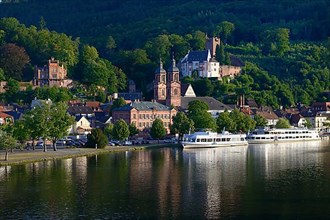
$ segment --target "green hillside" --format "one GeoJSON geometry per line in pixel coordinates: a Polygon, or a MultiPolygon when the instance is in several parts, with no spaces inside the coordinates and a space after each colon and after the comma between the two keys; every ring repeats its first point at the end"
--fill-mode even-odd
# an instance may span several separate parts
{"type": "MultiPolygon", "coordinates": [[[[244,0],[237,1],[227,0],[190,1],[176,0],[145,1],[131,0],[72,0],[68,1],[24,0],[3,0],[0,6],[0,36],[0,79],[31,80],[34,65],[44,65],[51,56],[60,59],[69,69],[69,77],[84,85],[77,93],[84,91],[86,86],[92,95],[99,86],[106,88],[108,94],[98,90],[101,101],[110,93],[125,90],[127,79],[133,79],[146,98],[152,98],[152,94],[148,92],[148,86],[153,80],[155,70],[161,57],[166,69],[173,53],[178,62],[189,50],[204,50],[205,36],[219,35],[224,43],[224,56],[234,55],[242,59],[246,64],[242,75],[233,80],[213,81],[208,79],[186,78],[182,81],[192,84],[198,96],[211,96],[229,103],[236,103],[237,97],[241,94],[256,100],[258,104],[276,107],[290,107],[298,103],[309,104],[315,101],[330,101],[330,97],[325,92],[330,91],[330,0],[258,0],[254,1],[244,0]],[[227,33],[224,24],[227,24],[233,28],[227,33]],[[16,60],[20,61],[21,67],[17,68],[16,60]]],[[[18,96],[14,92],[6,100],[12,100],[18,96]]]]}
{"type": "MultiPolygon", "coordinates": [[[[290,29],[291,40],[299,40],[318,41],[326,39],[330,34],[330,1],[326,0],[258,0],[254,1],[246,0],[198,0],[187,1],[183,0],[93,0],[59,0],[55,1],[41,0],[26,0],[21,3],[0,3],[0,17],[15,17],[24,24],[39,26],[40,18],[44,18],[49,29],[79,37],[85,42],[103,41],[109,35],[113,36],[120,48],[130,49],[142,46],[146,40],[164,33],[174,33],[182,35],[198,30],[211,34],[219,22],[226,20],[234,23],[236,28],[229,43],[235,44],[241,41],[250,42],[257,42],[262,31],[272,28],[283,27],[290,29]]],[[[7,0],[7,2],[17,2],[18,0],[7,0]]]]}

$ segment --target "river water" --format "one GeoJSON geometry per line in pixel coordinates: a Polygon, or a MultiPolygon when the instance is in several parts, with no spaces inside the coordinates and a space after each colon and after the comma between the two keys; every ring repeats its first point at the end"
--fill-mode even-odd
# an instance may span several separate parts
{"type": "Polygon", "coordinates": [[[165,148],[136,151],[111,153],[90,157],[83,157],[3,167],[0,167],[0,219],[189,219],[327,219],[330,214],[330,145],[328,141],[310,142],[272,145],[251,145],[247,147],[233,147],[212,149],[188,150],[177,148],[165,148]]]}

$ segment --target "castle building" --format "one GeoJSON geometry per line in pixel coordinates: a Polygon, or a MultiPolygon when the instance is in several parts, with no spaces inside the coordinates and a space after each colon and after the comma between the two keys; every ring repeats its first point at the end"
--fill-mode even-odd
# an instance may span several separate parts
{"type": "Polygon", "coordinates": [[[163,65],[161,61],[160,62],[159,68],[155,71],[154,90],[154,97],[155,101],[160,103],[165,104],[168,106],[180,106],[181,104],[181,85],[179,77],[179,70],[176,66],[176,63],[174,58],[173,57],[172,62],[172,63],[170,67],[167,72],[163,69],[163,65]]]}
{"type": "Polygon", "coordinates": [[[62,65],[60,65],[59,60],[55,60],[54,58],[50,58],[52,59],[48,60],[48,64],[43,67],[41,67],[35,66],[34,80],[33,81],[34,86],[39,86],[41,87],[46,86],[53,87],[51,86],[64,87],[68,87],[68,84],[72,81],[70,80],[66,80],[67,75],[67,71],[66,68],[62,65]]]}

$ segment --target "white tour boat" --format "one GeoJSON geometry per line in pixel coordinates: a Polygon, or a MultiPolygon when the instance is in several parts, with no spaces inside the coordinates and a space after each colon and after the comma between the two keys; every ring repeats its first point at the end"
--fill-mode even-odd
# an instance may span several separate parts
{"type": "Polygon", "coordinates": [[[257,129],[249,133],[248,133],[246,138],[249,144],[267,143],[282,142],[288,142],[307,141],[311,141],[320,140],[319,132],[316,130],[304,128],[297,128],[281,129],[277,129],[264,128],[260,129],[257,129]]]}
{"type": "Polygon", "coordinates": [[[247,134],[232,134],[228,132],[225,131],[221,133],[212,132],[208,131],[205,131],[201,132],[196,132],[192,134],[184,134],[182,143],[183,148],[187,149],[188,148],[211,148],[220,147],[237,146],[241,146],[248,145],[248,143],[245,138],[247,134]]]}

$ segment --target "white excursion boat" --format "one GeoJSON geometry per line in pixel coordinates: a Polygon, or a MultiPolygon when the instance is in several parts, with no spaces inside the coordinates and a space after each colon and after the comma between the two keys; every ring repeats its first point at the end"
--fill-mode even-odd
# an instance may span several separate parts
{"type": "Polygon", "coordinates": [[[221,133],[212,132],[208,131],[205,131],[201,132],[196,132],[192,134],[184,134],[183,139],[181,143],[184,149],[191,148],[211,148],[220,147],[237,146],[241,146],[248,145],[248,143],[245,138],[247,134],[232,134],[228,132],[225,131],[221,133]]]}
{"type": "Polygon", "coordinates": [[[246,140],[247,140],[249,144],[267,143],[282,142],[288,142],[307,141],[311,141],[320,140],[319,131],[305,128],[278,129],[263,128],[261,129],[257,129],[247,134],[246,140]]]}

